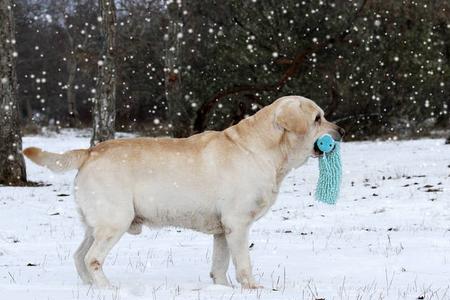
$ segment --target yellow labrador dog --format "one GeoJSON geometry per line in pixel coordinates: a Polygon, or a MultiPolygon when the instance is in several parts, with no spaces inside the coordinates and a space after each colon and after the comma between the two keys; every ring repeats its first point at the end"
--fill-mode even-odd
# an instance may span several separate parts
{"type": "Polygon", "coordinates": [[[89,149],[74,150],[61,154],[47,152],[33,147],[23,150],[24,154],[34,162],[56,172],[78,169],[74,187],[74,195],[86,228],[85,237],[74,256],[77,269],[82,281],[106,288],[110,285],[101,268],[107,255],[125,232],[140,234],[142,224],[152,227],[169,226],[182,227],[214,235],[212,270],[210,276],[216,284],[229,285],[226,274],[229,264],[230,253],[235,267],[238,281],[244,288],[258,288],[253,276],[249,253],[249,229],[253,222],[263,216],[275,202],[280,184],[289,171],[302,165],[311,155],[315,155],[314,142],[322,134],[329,133],[337,140],[341,139],[344,133],[343,129],[325,120],[323,110],[311,100],[298,96],[287,96],[277,100],[254,115],[223,131],[209,131],[183,139],[161,138],[141,138],[110,140],[89,149]]]}

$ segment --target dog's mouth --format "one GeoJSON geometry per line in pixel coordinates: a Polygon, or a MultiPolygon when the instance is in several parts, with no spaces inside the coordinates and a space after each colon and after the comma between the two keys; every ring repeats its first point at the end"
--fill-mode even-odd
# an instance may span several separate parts
{"type": "Polygon", "coordinates": [[[323,152],[318,148],[317,143],[314,143],[313,151],[311,152],[313,152],[312,155],[314,157],[319,157],[323,156],[323,152]]]}

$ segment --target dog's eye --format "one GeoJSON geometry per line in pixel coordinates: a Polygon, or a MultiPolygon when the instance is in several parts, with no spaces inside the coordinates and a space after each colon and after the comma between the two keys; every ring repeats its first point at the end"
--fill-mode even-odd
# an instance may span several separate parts
{"type": "Polygon", "coordinates": [[[315,119],[315,122],[320,122],[321,118],[320,114],[318,114],[315,119]]]}

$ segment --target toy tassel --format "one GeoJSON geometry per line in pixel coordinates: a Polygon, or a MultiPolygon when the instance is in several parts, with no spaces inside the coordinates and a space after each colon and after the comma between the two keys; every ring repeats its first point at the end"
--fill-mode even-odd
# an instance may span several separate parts
{"type": "Polygon", "coordinates": [[[329,204],[336,204],[339,194],[342,175],[342,167],[340,153],[340,147],[339,143],[335,143],[332,151],[327,152],[323,152],[323,156],[319,158],[319,177],[315,194],[315,197],[318,201],[329,204]]]}

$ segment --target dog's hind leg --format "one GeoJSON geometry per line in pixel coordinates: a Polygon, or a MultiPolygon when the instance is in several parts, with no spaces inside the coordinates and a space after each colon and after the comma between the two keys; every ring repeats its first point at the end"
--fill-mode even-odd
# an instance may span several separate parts
{"type": "Polygon", "coordinates": [[[85,168],[79,172],[76,184],[76,200],[79,207],[84,223],[92,229],[92,234],[93,240],[84,258],[85,267],[93,285],[99,287],[109,287],[110,285],[103,271],[103,266],[105,259],[112,248],[129,228],[135,216],[134,211],[131,192],[110,178],[106,178],[87,176],[82,172],[89,172],[96,171],[96,169],[91,170],[85,168]]]}
{"type": "Polygon", "coordinates": [[[88,227],[86,227],[86,229],[84,239],[76,251],[74,255],[75,265],[78,273],[83,283],[88,284],[92,282],[92,278],[90,276],[85,264],[84,259],[89,249],[94,241],[94,239],[92,235],[92,228],[88,227]]]}
{"type": "Polygon", "coordinates": [[[84,259],[85,265],[91,278],[94,285],[98,287],[109,287],[110,284],[103,271],[103,264],[105,259],[109,252],[127,230],[130,223],[129,223],[121,228],[117,226],[113,227],[109,226],[100,228],[95,228],[93,233],[94,241],[92,245],[86,255],[84,259]]]}
{"type": "Polygon", "coordinates": [[[227,243],[226,238],[224,233],[220,234],[214,234],[213,257],[212,268],[210,274],[210,276],[215,284],[229,285],[226,275],[229,266],[230,256],[230,252],[227,243]]]}

